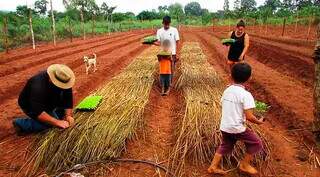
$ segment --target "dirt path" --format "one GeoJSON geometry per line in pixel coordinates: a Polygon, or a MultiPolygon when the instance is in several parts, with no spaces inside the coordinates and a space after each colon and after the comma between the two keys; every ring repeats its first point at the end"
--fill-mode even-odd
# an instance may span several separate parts
{"type": "MultiPolygon", "coordinates": [[[[160,163],[163,165],[167,166],[168,155],[172,145],[174,125],[174,121],[177,115],[177,109],[178,111],[180,97],[179,93],[174,90],[172,90],[169,96],[165,97],[160,96],[160,93],[158,87],[158,83],[155,83],[150,95],[149,101],[150,101],[146,109],[145,116],[145,129],[138,132],[138,136],[137,140],[128,143],[127,147],[127,151],[122,158],[140,159],[144,160],[148,160],[160,163]]],[[[158,176],[156,169],[153,167],[148,166],[144,164],[132,164],[121,164],[121,166],[117,166],[109,176],[132,176],[137,177],[154,176],[158,176]]],[[[161,171],[161,175],[163,176],[166,174],[161,171]]]]}
{"type": "MultiPolygon", "coordinates": [[[[281,111],[282,107],[274,106],[276,107],[271,109],[267,117],[268,121],[262,128],[266,133],[269,139],[273,146],[274,151],[272,155],[274,159],[272,163],[275,168],[276,176],[318,176],[320,172],[319,170],[311,170],[310,166],[307,162],[303,162],[298,158],[301,158],[309,153],[302,143],[298,135],[292,132],[286,131],[287,127],[278,119],[286,119],[288,115],[282,115],[283,112],[281,111]]],[[[225,64],[225,59],[222,47],[218,48],[218,44],[213,42],[212,38],[208,38],[202,33],[195,34],[194,32],[192,33],[188,33],[188,38],[192,38],[202,43],[202,46],[209,59],[209,60],[212,65],[227,82],[229,80],[227,72],[228,70],[225,64]]],[[[256,83],[260,83],[260,80],[256,80],[257,76],[255,76],[253,80],[249,85],[248,83],[248,88],[253,94],[257,99],[267,102],[269,101],[262,91],[263,87],[261,88],[256,88],[256,83]]],[[[255,68],[260,68],[261,66],[254,63],[250,64],[255,68]]],[[[272,108],[274,103],[270,102],[272,108]]],[[[271,67],[267,69],[272,70],[271,67]]],[[[282,121],[288,121],[287,119],[282,121]]],[[[254,70],[254,75],[256,72],[254,70]]]]}

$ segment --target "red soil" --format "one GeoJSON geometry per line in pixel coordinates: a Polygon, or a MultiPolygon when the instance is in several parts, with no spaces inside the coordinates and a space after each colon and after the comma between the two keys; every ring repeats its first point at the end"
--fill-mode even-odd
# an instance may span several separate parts
{"type": "MultiPolygon", "coordinates": [[[[299,177],[304,176],[313,177],[320,176],[320,169],[314,169],[304,158],[308,157],[309,151],[306,146],[314,148],[314,142],[310,129],[313,118],[312,111],[312,63],[307,56],[312,47],[303,47],[296,44],[286,43],[287,38],[280,41],[254,36],[252,40],[250,51],[247,60],[254,70],[253,78],[247,86],[256,99],[266,102],[272,107],[266,117],[268,121],[264,124],[262,128],[273,147],[272,162],[275,172],[266,171],[266,175],[299,177]],[[300,73],[304,69],[305,80],[294,73],[300,73]]],[[[14,116],[21,114],[16,104],[17,95],[25,80],[37,71],[46,68],[50,63],[63,62],[68,64],[74,69],[77,76],[76,95],[77,101],[98,87],[99,83],[109,80],[131,61],[133,57],[146,47],[139,44],[139,39],[143,36],[137,33],[130,33],[128,39],[124,39],[120,36],[111,37],[105,41],[115,41],[105,47],[102,45],[89,49],[97,44],[103,44],[104,40],[92,39],[98,41],[85,45],[81,42],[75,47],[62,49],[66,52],[84,48],[82,52],[78,54],[74,53],[62,58],[56,58],[51,61],[33,66],[0,78],[1,88],[6,91],[0,93],[5,99],[0,101],[1,121],[0,129],[5,131],[0,132],[0,161],[5,163],[0,164],[0,176],[9,176],[15,174],[24,161],[23,156],[33,137],[16,137],[11,126],[11,121],[14,116]],[[81,56],[94,52],[98,52],[98,72],[87,76],[81,66],[82,61],[81,56]],[[4,83],[9,77],[12,83],[4,83]]],[[[156,82],[151,92],[149,102],[145,112],[145,129],[138,131],[138,138],[128,143],[127,150],[122,157],[129,158],[151,160],[167,165],[168,156],[174,142],[174,131],[176,124],[175,120],[179,118],[184,106],[183,99],[180,92],[173,89],[168,97],[160,97],[156,82]]],[[[226,48],[221,45],[219,39],[214,36],[210,30],[206,29],[183,28],[182,35],[183,41],[199,41],[203,49],[213,67],[227,83],[228,79],[228,69],[225,63],[226,48]]],[[[121,163],[120,166],[116,165],[95,176],[133,176],[138,177],[160,175],[156,173],[155,168],[140,164],[121,163]]],[[[187,171],[188,177],[199,176],[212,176],[206,173],[207,163],[202,167],[194,166],[191,162],[187,171]]],[[[234,171],[227,176],[244,176],[234,171]]],[[[52,51],[48,50],[39,56],[47,52],[59,55],[61,51],[52,51]]],[[[220,37],[226,33],[225,32],[213,34],[220,37]]]]}

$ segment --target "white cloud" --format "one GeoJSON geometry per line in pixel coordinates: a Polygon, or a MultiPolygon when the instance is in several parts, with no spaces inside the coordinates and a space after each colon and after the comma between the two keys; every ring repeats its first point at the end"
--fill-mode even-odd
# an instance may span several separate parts
{"type": "MultiPolygon", "coordinates": [[[[177,2],[183,4],[181,5],[185,5],[190,2],[195,1],[200,3],[202,7],[202,8],[206,8],[210,11],[215,11],[220,10],[223,8],[224,0],[169,0],[96,0],[97,4],[100,5],[104,2],[107,2],[108,5],[117,6],[116,12],[129,12],[127,11],[133,12],[136,14],[142,11],[143,10],[149,10],[156,9],[161,5],[169,5],[177,2]]],[[[0,10],[13,11],[15,10],[18,5],[34,4],[35,0],[0,0],[0,10]]],[[[63,0],[52,0],[54,9],[58,10],[59,11],[64,11],[64,7],[62,1],[63,0]]],[[[265,0],[256,0],[258,4],[259,5],[263,4],[265,0]]],[[[230,0],[230,5],[232,8],[234,0],[230,0]]]]}

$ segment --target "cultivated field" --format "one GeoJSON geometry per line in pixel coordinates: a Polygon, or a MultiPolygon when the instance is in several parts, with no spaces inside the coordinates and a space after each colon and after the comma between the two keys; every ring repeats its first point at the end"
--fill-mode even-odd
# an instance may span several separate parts
{"type": "MultiPolygon", "coordinates": [[[[297,37],[288,35],[283,38],[260,34],[249,28],[251,46],[246,60],[253,68],[253,78],[247,85],[247,89],[251,91],[254,97],[259,100],[268,103],[271,107],[266,117],[267,121],[259,130],[265,137],[271,151],[266,168],[262,162],[259,167],[262,171],[262,176],[276,176],[283,177],[290,176],[301,177],[305,176],[312,177],[320,176],[320,171],[315,157],[320,158],[319,152],[315,150],[311,130],[311,124],[313,120],[312,92],[313,80],[313,61],[311,57],[313,49],[313,42],[300,39],[293,40],[297,37]]],[[[32,136],[19,137],[15,135],[11,122],[13,118],[22,115],[17,105],[17,97],[27,78],[54,63],[63,63],[69,65],[76,73],[75,98],[76,103],[83,98],[97,89],[99,94],[103,88],[115,82],[117,78],[128,71],[132,62],[147,58],[154,53],[155,48],[141,44],[141,38],[156,32],[151,30],[118,33],[91,38],[84,41],[79,39],[71,43],[67,41],[60,42],[56,47],[44,44],[38,47],[36,53],[29,47],[13,50],[8,54],[0,53],[0,117],[0,176],[15,176],[27,160],[26,154],[36,148],[27,148],[36,137],[32,136]],[[98,72],[86,76],[82,56],[94,52],[98,54],[98,72]]],[[[181,139],[183,120],[187,120],[186,110],[195,108],[196,104],[190,106],[187,100],[189,93],[195,94],[182,86],[172,89],[168,97],[161,97],[159,93],[157,73],[155,71],[152,87],[145,92],[149,94],[148,103],[142,107],[142,120],[139,127],[133,130],[137,137],[132,139],[128,137],[126,148],[121,151],[120,158],[150,160],[165,166],[170,166],[172,172],[172,154],[177,151],[177,140],[181,139]]],[[[186,62],[193,62],[190,56],[194,56],[196,61],[198,55],[188,55],[182,52],[195,52],[195,49],[186,47],[180,50],[181,46],[195,45],[205,64],[206,72],[212,74],[219,82],[224,89],[228,83],[228,68],[226,64],[227,48],[220,43],[220,39],[226,36],[228,27],[218,27],[213,33],[212,28],[200,28],[182,27],[180,32],[182,40],[179,49],[180,60],[174,80],[176,84],[178,76],[183,76],[186,62]]],[[[164,176],[165,174],[157,168],[139,163],[132,163],[123,162],[108,165],[108,168],[99,164],[80,170],[82,174],[93,176],[127,177],[164,176]]],[[[211,176],[205,171],[210,163],[205,156],[200,164],[194,164],[192,159],[187,156],[182,165],[183,174],[188,177],[211,176]]],[[[227,176],[245,176],[234,169],[227,176]]],[[[200,136],[199,141],[210,143],[212,139],[200,136]]],[[[210,96],[213,102],[219,100],[218,96],[210,96]]],[[[209,90],[215,90],[214,84],[211,84],[209,90]]],[[[206,117],[205,123],[210,122],[210,117],[206,117]]],[[[282,31],[278,28],[273,30],[282,31]]],[[[145,77],[134,77],[137,79],[145,77]]],[[[208,147],[212,147],[209,143],[208,147]]]]}

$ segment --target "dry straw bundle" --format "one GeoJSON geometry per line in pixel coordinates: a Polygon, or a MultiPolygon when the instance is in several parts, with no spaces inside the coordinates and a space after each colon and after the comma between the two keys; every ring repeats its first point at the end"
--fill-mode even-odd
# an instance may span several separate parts
{"type": "Polygon", "coordinates": [[[76,123],[74,127],[64,130],[52,129],[44,135],[40,137],[38,142],[35,147],[35,151],[27,165],[27,173],[36,172],[43,167],[46,172],[51,174],[72,167],[77,164],[115,158],[119,157],[125,149],[126,140],[133,138],[137,129],[143,124],[142,119],[145,106],[148,101],[150,91],[154,81],[154,76],[157,60],[156,56],[157,48],[152,47],[143,53],[120,74],[114,78],[105,86],[98,90],[95,94],[103,96],[103,100],[101,104],[95,112],[80,112],[75,114],[76,123]]]}
{"type": "MultiPolygon", "coordinates": [[[[224,89],[224,85],[222,81],[207,61],[198,43],[185,43],[181,52],[181,75],[178,80],[177,85],[177,89],[182,89],[185,99],[185,112],[178,125],[176,133],[177,139],[170,157],[170,169],[178,176],[184,176],[184,173],[187,162],[191,162],[197,165],[205,164],[209,164],[211,161],[216,148],[218,147],[221,141],[221,135],[219,129],[221,114],[221,107],[220,100],[224,89]]],[[[225,158],[224,164],[228,167],[234,167],[243,155],[245,149],[242,144],[238,144],[235,148],[234,153],[229,157],[225,158]]],[[[261,153],[258,157],[256,162],[260,164],[263,157],[261,153]]],[[[253,129],[263,138],[262,134],[258,128],[254,127],[253,129]]],[[[269,153],[269,146],[265,140],[263,139],[266,149],[269,153]]]]}

